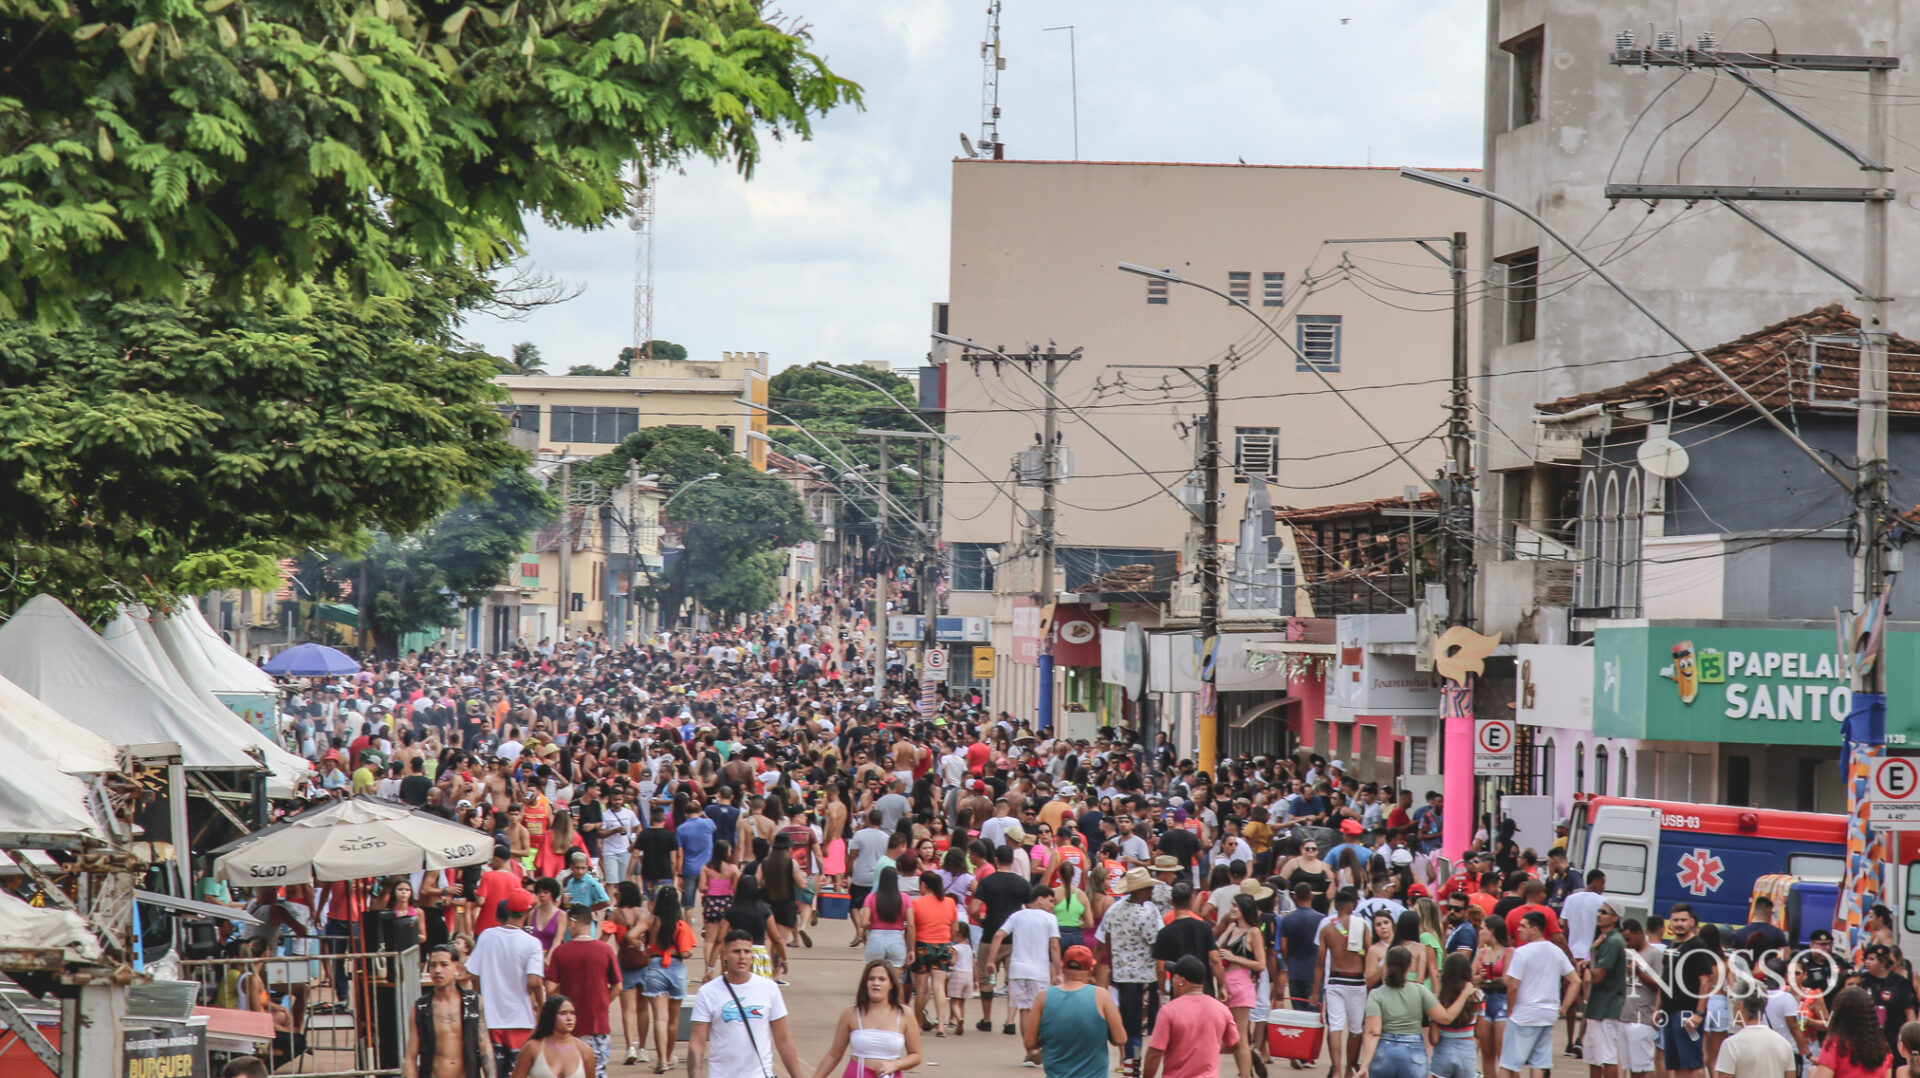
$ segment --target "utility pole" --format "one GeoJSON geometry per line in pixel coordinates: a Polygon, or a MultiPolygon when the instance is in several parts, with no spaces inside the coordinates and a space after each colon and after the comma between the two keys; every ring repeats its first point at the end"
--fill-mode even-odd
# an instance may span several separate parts
{"type": "MultiPolygon", "coordinates": [[[[921,440],[918,457],[918,481],[921,495],[916,501],[920,524],[919,537],[922,553],[919,563],[920,607],[923,619],[922,650],[922,703],[931,696],[931,686],[925,683],[925,658],[938,646],[937,623],[938,614],[937,563],[937,547],[927,523],[938,518],[933,506],[929,470],[930,443],[921,440]]],[[[931,714],[922,709],[923,720],[931,721],[931,714]]],[[[949,667],[947,684],[952,685],[953,673],[949,667]]]]}
{"type": "Polygon", "coordinates": [[[889,500],[886,496],[887,476],[890,467],[889,440],[882,435],[879,439],[880,458],[879,477],[881,495],[879,499],[879,517],[876,534],[875,551],[879,558],[876,579],[875,615],[874,620],[876,643],[872,657],[873,697],[876,716],[884,705],[884,695],[889,631],[887,609],[890,568],[886,548],[886,530],[889,517],[888,506],[889,500]]]}
{"type": "Polygon", "coordinates": [[[1220,363],[1210,363],[1204,367],[1160,364],[1115,364],[1112,369],[1151,369],[1179,371],[1205,392],[1204,440],[1199,445],[1199,467],[1202,472],[1204,504],[1199,515],[1200,535],[1196,557],[1200,600],[1199,631],[1202,643],[1201,682],[1196,712],[1198,743],[1195,765],[1201,772],[1209,772],[1216,766],[1219,753],[1219,734],[1216,665],[1223,577],[1220,567],[1219,535],[1221,444],[1219,429],[1220,363]]]}
{"type": "Polygon", "coordinates": [[[639,471],[637,460],[630,459],[627,476],[629,494],[627,528],[628,565],[627,616],[632,630],[631,643],[637,646],[644,637],[644,630],[640,623],[639,590],[640,559],[638,537],[639,520],[637,511],[639,499],[638,495],[639,471]]]}
{"type": "Polygon", "coordinates": [[[1044,386],[1047,392],[1043,418],[1042,455],[1042,505],[1040,523],[1041,558],[1038,585],[1044,623],[1037,657],[1038,687],[1035,730],[1043,734],[1053,729],[1055,709],[1054,676],[1055,662],[1053,643],[1056,628],[1054,612],[1058,597],[1054,582],[1056,555],[1056,491],[1058,480],[1058,431],[1056,403],[1059,359],[1049,350],[1044,360],[1044,386]]]}
{"type": "Polygon", "coordinates": [[[570,477],[570,461],[561,461],[560,476],[562,512],[558,546],[557,601],[556,643],[566,640],[570,621],[571,603],[570,585],[573,522],[570,477]]]}

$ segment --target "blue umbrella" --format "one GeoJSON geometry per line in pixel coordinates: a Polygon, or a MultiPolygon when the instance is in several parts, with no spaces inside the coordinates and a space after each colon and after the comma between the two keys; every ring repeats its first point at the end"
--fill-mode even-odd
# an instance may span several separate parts
{"type": "Polygon", "coordinates": [[[282,651],[261,668],[269,674],[284,676],[320,677],[356,673],[361,669],[358,663],[339,650],[315,643],[304,643],[282,651]]]}

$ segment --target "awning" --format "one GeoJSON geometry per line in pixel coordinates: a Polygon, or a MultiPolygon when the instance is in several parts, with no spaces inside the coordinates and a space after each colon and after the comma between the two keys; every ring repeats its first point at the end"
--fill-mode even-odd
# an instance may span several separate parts
{"type": "Polygon", "coordinates": [[[316,617],[320,620],[355,628],[359,626],[359,612],[357,607],[342,603],[316,603],[313,608],[316,617]]]}
{"type": "Polygon", "coordinates": [[[140,903],[191,915],[215,919],[222,919],[245,925],[257,925],[262,923],[258,918],[238,907],[228,906],[191,899],[181,898],[144,890],[135,890],[135,899],[140,903]]]}
{"type": "Polygon", "coordinates": [[[1229,727],[1236,729],[1244,728],[1250,725],[1256,720],[1269,715],[1289,705],[1301,703],[1303,698],[1294,696],[1283,696],[1270,701],[1232,719],[1229,727]]]}
{"type": "Polygon", "coordinates": [[[1316,643],[1301,641],[1250,641],[1244,646],[1250,651],[1271,654],[1294,654],[1333,655],[1338,653],[1338,646],[1333,643],[1316,643]]]}

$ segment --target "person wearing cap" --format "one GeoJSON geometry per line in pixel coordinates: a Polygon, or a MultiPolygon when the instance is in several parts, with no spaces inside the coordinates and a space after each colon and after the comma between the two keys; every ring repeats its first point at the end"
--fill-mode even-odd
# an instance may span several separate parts
{"type": "Polygon", "coordinates": [[[1140,1078],[1157,1078],[1163,1071],[1167,1078],[1216,1078],[1220,1073],[1220,1055],[1231,1050],[1239,1076],[1252,1075],[1250,1052],[1227,1006],[1203,990],[1210,976],[1206,963],[1196,955],[1188,953],[1170,965],[1173,997],[1161,1007],[1149,1039],[1140,1078]]]}
{"type": "Polygon", "coordinates": [[[528,912],[534,907],[534,897],[522,889],[497,902],[494,912],[497,924],[481,932],[466,963],[467,970],[478,980],[486,1023],[499,1063],[497,1073],[510,1075],[516,1055],[531,1034],[547,994],[545,953],[538,939],[525,930],[528,912]]]}
{"type": "Polygon", "coordinates": [[[1150,1018],[1148,1011],[1150,992],[1155,986],[1155,963],[1151,952],[1161,926],[1160,914],[1151,901],[1156,882],[1144,867],[1128,868],[1116,888],[1122,898],[1107,908],[1094,937],[1107,943],[1110,956],[1110,982],[1117,996],[1126,1042],[1123,1052],[1123,1070],[1128,1078],[1137,1078],[1141,1046],[1150,1018]]]}
{"type": "Polygon", "coordinates": [[[1041,1063],[1048,1078],[1107,1078],[1109,1055],[1107,1045],[1123,1045],[1127,1039],[1119,1010],[1109,994],[1091,983],[1095,959],[1091,949],[1083,945],[1068,946],[1061,956],[1062,974],[1060,984],[1048,987],[1030,1009],[1023,1031],[1028,1061],[1041,1063]]]}
{"type": "MultiPolygon", "coordinates": [[[[1618,907],[1610,900],[1601,899],[1595,903],[1593,941],[1576,963],[1584,972],[1587,996],[1582,1056],[1588,1064],[1591,1078],[1619,1078],[1620,1064],[1627,1059],[1627,1034],[1620,1020],[1628,984],[1626,949],[1618,907]]],[[[1569,899],[1598,892],[1588,890],[1571,895],[1569,899]]],[[[1568,918],[1570,925],[1573,912],[1569,909],[1568,918]]]]}
{"type": "Polygon", "coordinates": [[[1338,828],[1341,838],[1340,842],[1322,854],[1323,859],[1330,865],[1339,866],[1346,851],[1351,850],[1355,852],[1359,867],[1366,871],[1375,852],[1362,843],[1363,827],[1361,821],[1349,817],[1341,820],[1338,828]]]}

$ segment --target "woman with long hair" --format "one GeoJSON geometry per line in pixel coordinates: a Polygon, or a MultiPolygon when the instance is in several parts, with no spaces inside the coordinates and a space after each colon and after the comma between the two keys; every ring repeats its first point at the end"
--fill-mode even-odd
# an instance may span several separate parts
{"type": "Polygon", "coordinates": [[[1285,878],[1289,890],[1304,882],[1313,889],[1313,906],[1317,912],[1326,913],[1336,888],[1333,868],[1319,857],[1319,843],[1309,838],[1300,845],[1298,854],[1284,862],[1277,874],[1285,878]]]}
{"type": "Polygon", "coordinates": [[[555,993],[547,996],[532,1034],[520,1049],[511,1078],[586,1078],[594,1069],[594,1058],[591,1046],[573,1034],[577,1024],[577,1014],[574,1004],[566,996],[555,993]]]}
{"type": "Polygon", "coordinates": [[[912,942],[906,902],[899,888],[898,870],[890,866],[881,869],[876,878],[875,890],[865,899],[865,907],[868,912],[868,925],[865,958],[868,962],[884,959],[896,972],[907,966],[912,942]]]}
{"type": "Polygon", "coordinates": [[[802,936],[799,914],[798,897],[807,882],[804,872],[792,855],[792,837],[787,832],[775,833],[767,856],[760,865],[758,873],[762,892],[772,910],[784,947],[790,947],[796,936],[802,936]]]}
{"type": "MultiPolygon", "coordinates": [[[[734,930],[746,931],[754,940],[754,973],[771,978],[775,977],[776,970],[785,968],[786,951],[771,909],[764,900],[758,877],[743,874],[738,881],[733,903],[725,915],[721,937],[734,930]]],[[[709,951],[710,968],[715,955],[709,951]]]]}
{"type": "Polygon", "coordinates": [[[1424,944],[1421,938],[1422,926],[1419,914],[1414,910],[1402,910],[1394,922],[1393,945],[1407,947],[1411,953],[1412,965],[1410,975],[1414,981],[1427,986],[1431,992],[1437,970],[1437,961],[1433,950],[1424,944]]]}
{"type": "MultiPolygon", "coordinates": [[[[1726,977],[1710,978],[1709,990],[1704,1000],[1704,1061],[1709,1073],[1713,1070],[1720,1047],[1732,1030],[1732,1015],[1727,992],[1726,977]]],[[[1710,923],[1704,923],[1699,926],[1697,938],[1701,946],[1711,953],[1715,969],[1729,969],[1719,927],[1710,923]]]]}
{"type": "Polygon", "coordinates": [[[663,1073],[675,1064],[672,1055],[681,1007],[687,993],[686,961],[698,946],[691,927],[686,921],[677,890],[671,882],[660,887],[655,896],[644,944],[647,961],[643,969],[641,989],[647,1000],[654,1031],[656,1054],[654,1073],[663,1073]]]}
{"type": "MultiPolygon", "coordinates": [[[[1226,1001],[1242,1039],[1251,1046],[1251,1012],[1257,997],[1256,980],[1266,966],[1267,952],[1259,927],[1260,917],[1257,904],[1251,895],[1236,894],[1227,914],[1228,925],[1216,941],[1214,958],[1223,967],[1226,1001]]],[[[1256,1075],[1265,1078],[1266,1064],[1256,1052],[1251,1058],[1256,1075]]]]}
{"type": "Polygon", "coordinates": [[[584,840],[575,826],[571,812],[555,810],[543,836],[534,841],[536,847],[534,861],[537,876],[557,878],[566,873],[571,852],[577,849],[583,852],[587,849],[584,840]]]}
{"type": "MultiPolygon", "coordinates": [[[[1445,932],[1439,907],[1432,899],[1423,897],[1414,901],[1411,906],[1418,915],[1420,926],[1419,942],[1428,947],[1432,954],[1433,965],[1429,968],[1440,971],[1445,953],[1443,940],[1445,932]]],[[[1430,980],[1428,985],[1437,989],[1437,982],[1430,980]]]]}
{"type": "MultiPolygon", "coordinates": [[[[1477,1003],[1469,1002],[1452,1020],[1435,1026],[1430,1067],[1433,1078],[1477,1078],[1475,1038],[1479,1009],[1477,1003]]],[[[1456,952],[1446,957],[1441,967],[1436,999],[1443,1006],[1451,1006],[1462,994],[1473,994],[1473,962],[1466,954],[1456,952]]]]}
{"type": "Polygon", "coordinates": [[[1395,920],[1390,910],[1382,908],[1374,911],[1368,920],[1368,943],[1363,959],[1364,979],[1369,988],[1378,986],[1383,981],[1386,956],[1394,941],[1395,920]]]}
{"type": "Polygon", "coordinates": [[[949,1009],[946,988],[953,961],[954,932],[960,927],[959,902],[947,894],[940,872],[928,871],[920,877],[920,895],[911,902],[910,913],[915,940],[911,971],[914,978],[914,995],[918,1024],[922,1030],[932,1029],[937,1037],[946,1036],[942,1024],[949,1009]],[[933,1019],[926,1018],[927,1003],[933,1003],[933,1019]]]}
{"type": "Polygon", "coordinates": [[[641,1023],[641,987],[644,970],[648,963],[645,941],[649,917],[643,892],[635,880],[623,880],[613,888],[614,908],[606,912],[603,930],[614,947],[623,979],[619,995],[623,1026],[627,1048],[625,1064],[632,1065],[646,1060],[644,1045],[652,1023],[641,1023]]]}
{"type": "Polygon", "coordinates": [[[841,1059],[851,1055],[841,1078],[879,1078],[908,1071],[921,1063],[920,1026],[909,1021],[897,972],[884,961],[868,961],[862,972],[854,1004],[841,1013],[832,1044],[814,1071],[811,1078],[828,1078],[841,1059]]]}
{"type": "Polygon", "coordinates": [[[1059,864],[1058,881],[1052,888],[1056,898],[1054,912],[1060,935],[1060,946],[1063,952],[1068,947],[1082,944],[1095,926],[1091,901],[1084,886],[1084,874],[1072,863],[1059,864]]]}
{"type": "Polygon", "coordinates": [[[1415,959],[1415,950],[1397,943],[1387,950],[1381,984],[1369,991],[1364,1013],[1364,1032],[1357,1070],[1371,1078],[1429,1078],[1431,1060],[1422,1027],[1428,1022],[1442,1026],[1453,1022],[1477,994],[1471,990],[1459,992],[1451,1004],[1443,1006],[1428,987],[1410,978],[1409,971],[1415,959]]]}
{"type": "Polygon", "coordinates": [[[705,942],[705,979],[711,979],[720,943],[725,916],[734,901],[742,871],[733,856],[733,843],[723,839],[714,839],[710,861],[701,869],[698,886],[702,896],[701,911],[705,942]]]}
{"type": "Polygon", "coordinates": [[[1873,996],[1861,987],[1849,986],[1836,991],[1829,1004],[1830,1012],[1824,1044],[1808,1078],[1879,1078],[1889,1072],[1889,1050],[1873,996]]]}
{"type": "MultiPolygon", "coordinates": [[[[1505,1025],[1509,1001],[1503,978],[1512,955],[1512,951],[1503,919],[1487,915],[1480,922],[1479,948],[1474,959],[1476,978],[1483,991],[1483,1005],[1475,1030],[1481,1061],[1481,1074],[1488,1075],[1495,1074],[1497,1061],[1503,1048],[1505,1025]]],[[[1469,917],[1479,911],[1479,906],[1470,906],[1469,917]]]]}

